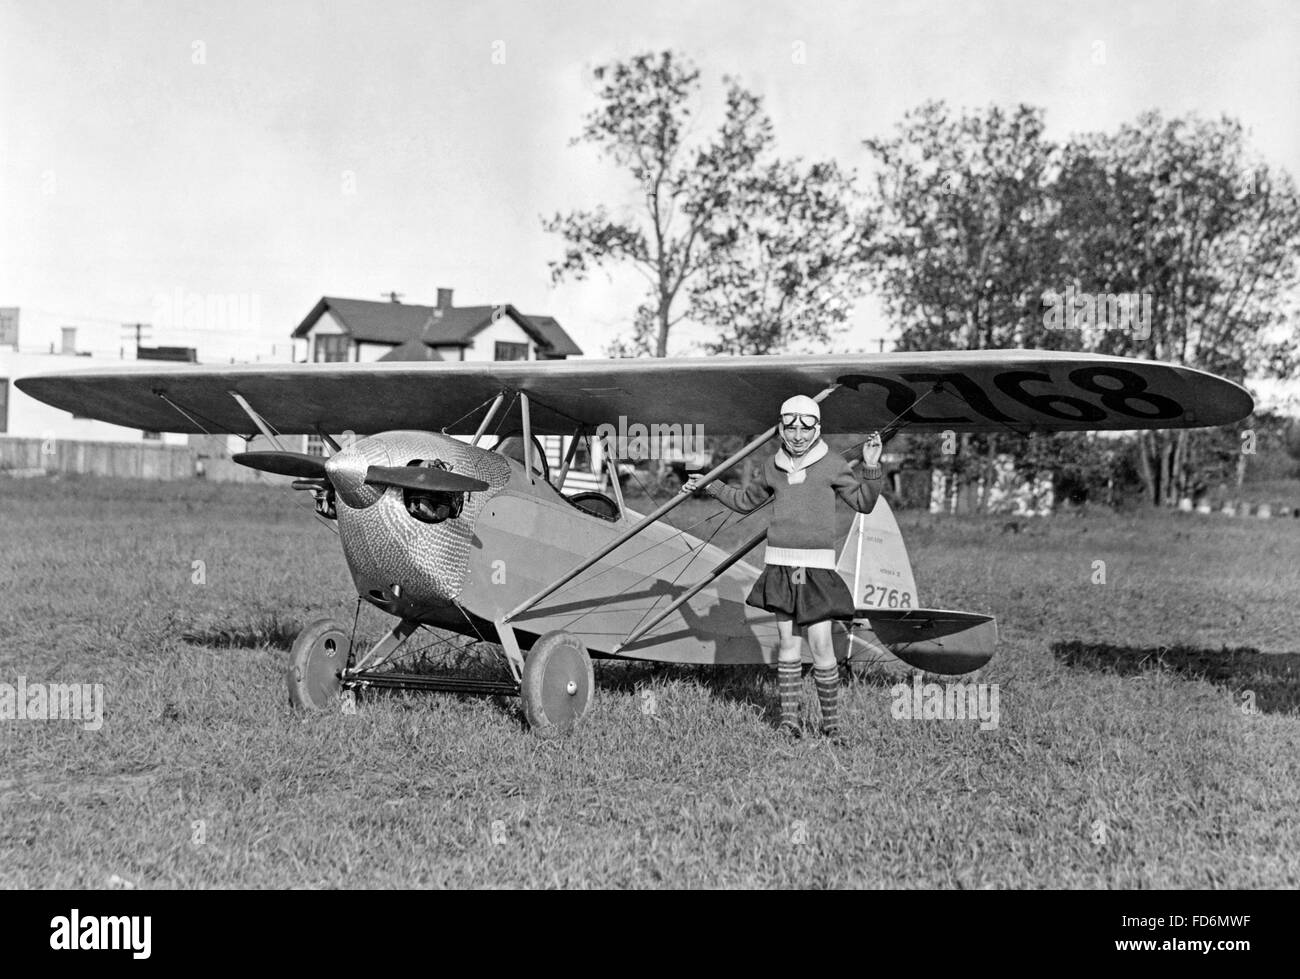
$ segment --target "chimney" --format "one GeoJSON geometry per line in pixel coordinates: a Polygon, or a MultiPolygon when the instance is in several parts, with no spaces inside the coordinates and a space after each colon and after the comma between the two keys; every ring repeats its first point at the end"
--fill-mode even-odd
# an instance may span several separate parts
{"type": "Polygon", "coordinates": [[[441,310],[451,309],[452,305],[452,301],[453,289],[449,288],[437,288],[437,307],[441,310]]]}

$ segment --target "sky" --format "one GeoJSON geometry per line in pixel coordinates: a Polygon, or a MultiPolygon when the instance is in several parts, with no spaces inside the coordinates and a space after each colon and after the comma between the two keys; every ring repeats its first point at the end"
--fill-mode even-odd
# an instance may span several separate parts
{"type": "MultiPolygon", "coordinates": [[[[723,76],[732,75],[764,98],[782,155],[835,160],[865,176],[870,166],[863,139],[889,133],[907,110],[930,98],[972,108],[1022,102],[1045,108],[1050,137],[1115,128],[1148,109],[1240,118],[1264,160],[1300,175],[1300,8],[1294,0],[1083,2],[715,2],[590,0],[451,2],[139,2],[135,0],[0,0],[0,303],[103,325],[83,346],[117,349],[124,321],[152,323],[147,341],[199,347],[202,360],[286,356],[289,334],[322,295],[377,299],[394,289],[408,302],[433,304],[438,287],[454,288],[456,305],[504,303],[557,318],[590,356],[629,328],[644,281],[626,269],[554,286],[546,263],[561,256],[562,240],[542,230],[541,216],[604,203],[620,211],[634,204],[626,178],[587,147],[570,145],[594,99],[591,68],[642,51],[672,48],[702,69],[701,134],[720,116],[723,76]]],[[[840,348],[873,351],[892,331],[870,295],[860,303],[840,348]]],[[[688,355],[698,338],[683,330],[670,352],[688,355]]]]}

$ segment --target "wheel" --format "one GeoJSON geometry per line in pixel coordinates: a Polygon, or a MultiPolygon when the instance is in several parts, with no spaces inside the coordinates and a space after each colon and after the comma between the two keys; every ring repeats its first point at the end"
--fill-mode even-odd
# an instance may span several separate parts
{"type": "Polygon", "coordinates": [[[521,684],[521,698],[525,715],[535,734],[544,738],[556,738],[570,733],[590,707],[595,691],[593,666],[584,646],[575,635],[555,630],[538,639],[526,656],[521,684]]]}
{"type": "Polygon", "coordinates": [[[349,650],[348,632],[343,625],[335,620],[321,619],[306,626],[296,638],[290,652],[286,676],[290,700],[295,707],[307,710],[321,710],[337,708],[341,691],[340,673],[347,665],[349,650]]]}

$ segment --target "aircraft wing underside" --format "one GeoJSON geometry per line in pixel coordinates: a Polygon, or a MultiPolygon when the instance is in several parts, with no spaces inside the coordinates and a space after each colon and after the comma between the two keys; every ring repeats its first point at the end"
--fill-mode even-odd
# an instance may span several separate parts
{"type": "Polygon", "coordinates": [[[518,393],[527,393],[534,433],[571,433],[579,423],[592,427],[628,423],[701,426],[704,434],[751,434],[770,426],[776,406],[793,393],[813,395],[836,383],[842,386],[821,404],[824,433],[870,432],[897,420],[913,431],[991,431],[1120,430],[1214,426],[1238,421],[1254,410],[1250,393],[1230,381],[1194,369],[1148,361],[1066,352],[1009,350],[882,354],[464,363],[380,363],[207,366],[138,364],[27,377],[15,382],[26,394],[80,416],[151,431],[255,434],[254,424],[233,396],[239,395],[282,434],[353,431],[361,435],[399,428],[471,434],[498,393],[511,399],[504,423],[519,419],[518,393]]]}

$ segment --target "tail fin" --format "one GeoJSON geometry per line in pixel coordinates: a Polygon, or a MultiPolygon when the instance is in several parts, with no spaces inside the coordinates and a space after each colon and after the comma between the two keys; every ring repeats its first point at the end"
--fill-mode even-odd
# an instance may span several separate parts
{"type": "Polygon", "coordinates": [[[836,567],[851,590],[858,614],[854,622],[841,633],[845,637],[836,654],[857,664],[879,668],[892,673],[913,669],[945,675],[958,675],[977,670],[990,661],[997,643],[996,622],[988,615],[921,608],[906,547],[888,502],[881,497],[870,514],[859,514],[853,523],[836,567]]]}
{"type": "Polygon", "coordinates": [[[857,608],[903,608],[918,609],[920,605],[912,570],[903,539],[887,499],[880,497],[869,514],[858,514],[847,537],[837,564],[837,570],[848,586],[857,608]]]}

